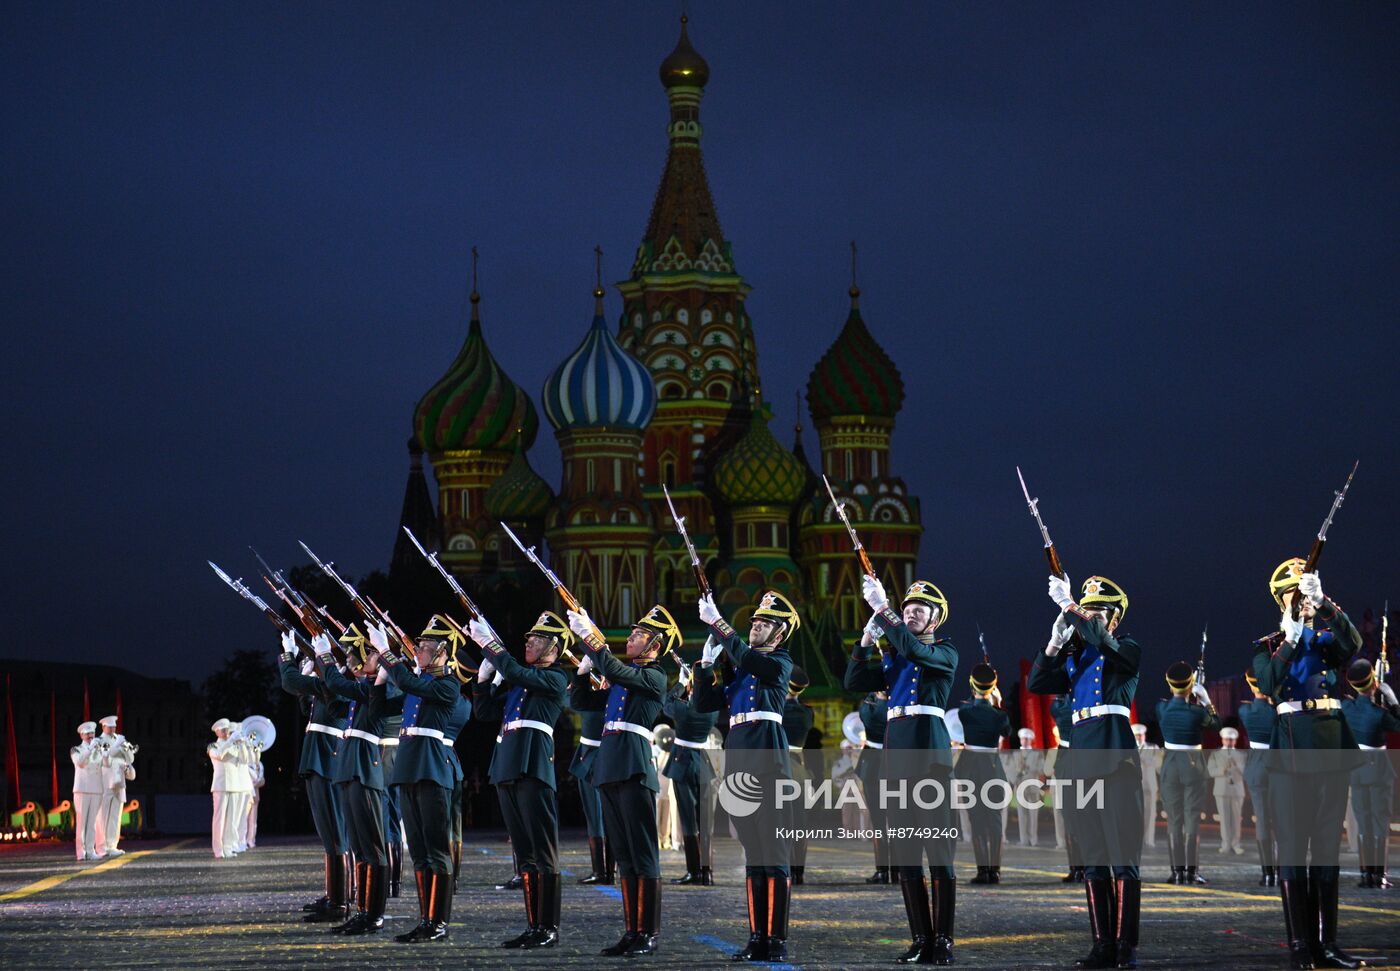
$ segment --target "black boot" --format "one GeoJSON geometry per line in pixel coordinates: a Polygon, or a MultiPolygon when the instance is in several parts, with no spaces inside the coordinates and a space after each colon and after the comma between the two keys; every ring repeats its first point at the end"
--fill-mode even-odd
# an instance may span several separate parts
{"type": "Polygon", "coordinates": [[[746,888],[750,934],[747,945],[742,950],[731,955],[730,961],[767,961],[767,941],[766,930],[768,922],[768,881],[766,877],[749,874],[746,877],[746,888]]]}
{"type": "Polygon", "coordinates": [[[324,909],[310,913],[303,920],[307,922],[337,922],[345,920],[349,914],[349,908],[346,903],[349,880],[347,861],[347,854],[332,854],[327,857],[328,869],[327,904],[324,909]]]}
{"type": "Polygon", "coordinates": [[[928,886],[921,873],[918,877],[907,877],[901,874],[899,882],[911,934],[911,944],[908,950],[896,959],[897,963],[918,963],[931,947],[934,934],[934,918],[928,886]]]}
{"type": "Polygon", "coordinates": [[[500,944],[504,948],[521,948],[533,937],[540,926],[539,919],[540,909],[539,894],[541,889],[539,875],[536,871],[526,871],[521,874],[524,903],[527,921],[526,931],[500,944]]]}
{"type": "Polygon", "coordinates": [[[518,857],[513,850],[512,855],[512,875],[508,880],[496,885],[496,890],[517,890],[522,889],[523,885],[521,874],[521,869],[518,857]]]}
{"type": "Polygon", "coordinates": [[[1076,841],[1067,832],[1065,840],[1067,852],[1069,870],[1066,876],[1062,878],[1062,883],[1080,882],[1084,881],[1084,874],[1083,867],[1077,864],[1078,857],[1076,841]]]}
{"type": "Polygon", "coordinates": [[[1141,883],[1139,879],[1118,878],[1115,882],[1115,908],[1114,917],[1116,944],[1116,968],[1121,969],[1135,969],[1137,965],[1137,953],[1140,916],[1140,903],[1141,883]]]}
{"type": "Polygon", "coordinates": [[[414,875],[420,914],[420,921],[414,928],[402,934],[395,936],[394,941],[402,943],[408,943],[415,942],[423,938],[428,932],[429,918],[430,885],[428,871],[415,867],[414,875]]]}
{"type": "Polygon", "coordinates": [[[1279,886],[1284,912],[1285,926],[1292,966],[1299,971],[1309,971],[1315,967],[1312,956],[1309,929],[1314,913],[1309,908],[1307,881],[1280,877],[1279,886]]]}
{"type": "Polygon", "coordinates": [[[989,870],[990,882],[995,885],[1000,883],[1001,858],[1002,848],[1002,835],[999,830],[990,839],[988,848],[989,852],[989,870]]]}
{"type": "Polygon", "coordinates": [[[886,862],[881,839],[876,837],[872,840],[875,863],[875,869],[871,876],[864,881],[868,884],[889,884],[891,880],[890,870],[886,862]]]}
{"type": "Polygon", "coordinates": [[[302,906],[302,911],[308,913],[318,913],[324,911],[330,903],[329,889],[331,884],[331,872],[333,865],[333,856],[326,853],[324,863],[323,886],[323,895],[316,900],[302,906]]]}
{"type": "Polygon", "coordinates": [[[768,878],[768,919],[766,931],[767,962],[786,962],[791,885],[789,878],[778,876],[768,878]]]}
{"type": "Polygon", "coordinates": [[[1386,874],[1388,850],[1388,833],[1382,833],[1376,839],[1375,852],[1373,856],[1374,864],[1373,868],[1374,884],[1375,889],[1391,889],[1393,885],[1386,874]]]}
{"type": "Polygon", "coordinates": [[[604,842],[604,879],[600,882],[606,885],[614,885],[616,878],[616,858],[612,850],[610,842],[605,837],[604,842]]]}
{"type": "Polygon", "coordinates": [[[1086,969],[1117,967],[1117,958],[1111,881],[1100,878],[1092,878],[1085,881],[1086,895],[1093,939],[1091,950],[1086,956],[1076,961],[1074,967],[1086,969]]]}
{"type": "Polygon", "coordinates": [[[604,840],[600,837],[588,837],[591,866],[591,872],[588,876],[578,880],[578,884],[589,885],[605,882],[604,840]]]}
{"type": "Polygon", "coordinates": [[[364,921],[367,903],[364,897],[364,892],[368,885],[368,881],[361,870],[368,868],[368,864],[362,864],[357,862],[355,866],[356,880],[355,879],[356,895],[354,911],[344,923],[337,924],[330,928],[330,933],[337,934],[359,934],[364,921]]]}
{"type": "Polygon", "coordinates": [[[791,878],[790,885],[805,885],[805,862],[807,855],[807,844],[805,840],[799,840],[794,842],[792,849],[790,870],[791,878]]]}
{"type": "Polygon", "coordinates": [[[387,843],[388,857],[387,896],[397,899],[401,896],[401,879],[403,846],[398,840],[387,843]]]}
{"type": "Polygon", "coordinates": [[[363,882],[362,899],[364,903],[364,919],[360,927],[353,931],[346,930],[346,935],[373,934],[378,933],[383,929],[389,889],[388,878],[390,868],[386,865],[366,865],[362,875],[363,882]]]}
{"type": "Polygon", "coordinates": [[[702,886],[714,886],[714,880],[712,868],[705,864],[701,869],[697,883],[702,886]]]}
{"type": "Polygon", "coordinates": [[[525,949],[555,947],[559,940],[559,931],[562,889],[562,878],[558,873],[536,874],[531,886],[536,889],[532,919],[535,929],[529,938],[521,946],[525,949]]]}
{"type": "Polygon", "coordinates": [[[1310,902],[1315,902],[1318,937],[1313,953],[1315,967],[1330,968],[1355,969],[1365,967],[1365,962],[1350,955],[1337,945],[1338,899],[1339,881],[1320,881],[1310,878],[1309,885],[1310,902]]]}
{"type": "Polygon", "coordinates": [[[453,841],[451,846],[452,869],[451,873],[453,893],[457,892],[461,864],[462,846],[462,841],[453,841]]]}
{"type": "Polygon", "coordinates": [[[699,882],[700,876],[699,841],[698,836],[685,835],[683,839],[683,845],[686,862],[686,871],[683,877],[673,879],[669,882],[678,885],[686,885],[699,882]]]}
{"type": "Polygon", "coordinates": [[[610,947],[601,950],[600,954],[607,956],[621,956],[627,952],[639,935],[638,921],[639,897],[639,877],[623,875],[621,879],[621,894],[624,911],[625,932],[617,943],[610,947]]]}
{"type": "Polygon", "coordinates": [[[661,903],[661,881],[659,877],[637,877],[639,893],[639,912],[637,922],[637,934],[624,953],[627,957],[650,955],[659,952],[660,907],[661,903]]]}
{"type": "Polygon", "coordinates": [[[954,878],[930,878],[931,908],[934,920],[934,933],[930,947],[926,952],[920,963],[932,963],[936,965],[950,965],[954,963],[953,951],[954,939],[953,931],[956,906],[956,882],[954,878]]]}
{"type": "Polygon", "coordinates": [[[427,931],[421,939],[425,942],[434,942],[448,939],[453,891],[450,871],[430,871],[428,875],[430,881],[431,891],[429,899],[429,916],[427,931]]]}
{"type": "Polygon", "coordinates": [[[1261,875],[1258,885],[1267,887],[1276,885],[1276,877],[1270,854],[1271,844],[1263,840],[1256,840],[1256,845],[1260,860],[1261,868],[1261,875]]]}
{"type": "Polygon", "coordinates": [[[1183,883],[1187,885],[1206,885],[1209,881],[1198,873],[1199,834],[1186,837],[1186,866],[1183,883]]]}

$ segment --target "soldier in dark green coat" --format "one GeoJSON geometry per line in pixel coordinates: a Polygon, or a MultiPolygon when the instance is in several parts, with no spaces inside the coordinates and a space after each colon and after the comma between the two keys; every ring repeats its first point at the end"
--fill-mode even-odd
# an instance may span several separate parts
{"type": "Polygon", "coordinates": [[[1208,774],[1202,747],[1203,732],[1220,728],[1220,720],[1203,685],[1197,684],[1195,671],[1185,661],[1177,661],[1168,668],[1166,679],[1173,697],[1158,703],[1157,717],[1165,748],[1160,778],[1160,796],[1167,815],[1167,830],[1171,871],[1169,883],[1199,885],[1208,881],[1199,874],[1199,826],[1207,788],[1208,774]]]}
{"type": "Polygon", "coordinates": [[[585,818],[592,872],[577,883],[612,885],[615,879],[615,862],[606,838],[602,812],[601,795],[589,779],[593,760],[600,746],[606,714],[602,703],[594,704],[592,694],[596,689],[589,674],[580,674],[575,671],[571,678],[569,690],[569,704],[579,715],[580,737],[569,767],[569,772],[576,782],[585,818]]]}
{"type": "Polygon", "coordinates": [[[526,932],[503,943],[503,947],[530,949],[555,946],[559,940],[561,880],[558,870],[558,812],[554,755],[554,728],[562,712],[569,678],[559,658],[576,640],[561,618],[546,610],[525,636],[524,663],[516,662],[483,619],[471,620],[470,633],[485,655],[478,676],[474,710],[480,719],[501,719],[501,727],[489,768],[489,780],[496,786],[502,813],[514,849],[523,886],[527,925],[526,932]],[[500,675],[498,684],[488,683],[493,667],[500,675]]]}
{"type": "Polygon", "coordinates": [[[717,712],[698,712],[692,703],[694,679],[690,668],[683,665],[680,678],[669,692],[664,712],[674,725],[675,737],[662,775],[671,780],[682,834],[687,870],[684,876],[672,880],[672,884],[713,886],[711,843],[717,780],[710,754],[710,734],[717,720],[717,712]]]}
{"type": "Polygon", "coordinates": [[[1391,885],[1386,873],[1386,852],[1391,816],[1395,771],[1386,751],[1386,733],[1400,731],[1400,712],[1395,693],[1389,685],[1379,685],[1370,660],[1356,659],[1347,672],[1347,680],[1358,695],[1343,702],[1343,713],[1365,761],[1351,773],[1351,795],[1358,826],[1361,878],[1358,887],[1374,889],[1388,889],[1391,885]]]}
{"type": "Polygon", "coordinates": [[[997,673],[989,664],[981,663],[975,666],[969,679],[974,698],[958,708],[965,744],[955,767],[955,777],[971,782],[977,795],[975,804],[968,810],[978,874],[971,882],[978,885],[999,884],[1003,833],[1001,810],[990,807],[981,796],[987,782],[994,780],[1007,781],[999,753],[1002,739],[1011,736],[1009,715],[993,701],[993,696],[997,691],[997,673]]]}
{"type": "Polygon", "coordinates": [[[606,715],[601,743],[593,760],[590,780],[602,794],[605,828],[616,855],[622,884],[625,930],[618,942],[600,952],[608,956],[635,956],[656,953],[659,947],[661,881],[656,804],[659,785],[652,756],[653,728],[661,712],[668,680],[657,659],[662,652],[679,649],[682,634],[669,613],[658,604],[635,623],[626,643],[626,663],[615,658],[586,612],[569,611],[569,626],[584,642],[589,656],[585,659],[611,686],[601,699],[606,715]]]}
{"type": "MultiPolygon", "coordinates": [[[[874,836],[872,840],[875,860],[875,871],[864,881],[869,884],[888,884],[892,882],[888,837],[884,835],[888,825],[888,815],[878,795],[883,769],[883,753],[885,738],[888,701],[887,690],[870,691],[861,702],[858,712],[865,735],[856,769],[857,776],[860,780],[866,806],[874,836]]],[[[849,662],[845,676],[845,688],[857,691],[865,665],[858,665],[853,657],[849,662]]]]}
{"type": "Polygon", "coordinates": [[[1252,806],[1255,825],[1256,840],[1261,866],[1260,886],[1277,886],[1276,851],[1271,805],[1270,778],[1267,752],[1277,716],[1273,706],[1260,690],[1252,670],[1246,670],[1244,677],[1254,699],[1240,704],[1237,714],[1248,738],[1249,752],[1246,758],[1245,782],[1252,806]]]}
{"type": "MultiPolygon", "coordinates": [[[[806,766],[803,750],[807,736],[814,724],[813,710],[800,701],[800,695],[810,684],[810,678],[800,666],[794,664],[789,677],[789,693],[784,703],[782,724],[787,738],[793,779],[804,786],[813,776],[806,766]]],[[[807,844],[805,839],[798,838],[793,841],[790,866],[792,885],[802,885],[805,881],[805,861],[807,854],[807,844]]]]}
{"type": "Polygon", "coordinates": [[[280,662],[281,685],[285,691],[300,698],[309,709],[307,726],[302,745],[298,772],[304,783],[316,831],[322,842],[325,855],[325,896],[303,907],[308,922],[338,922],[348,917],[350,901],[350,876],[349,847],[342,814],[334,784],[336,755],[348,723],[349,702],[333,693],[315,673],[315,664],[307,660],[299,671],[294,636],[283,634],[280,662]]]}
{"type": "MultiPolygon", "coordinates": [[[[1055,768],[1063,760],[1067,767],[1071,747],[1070,738],[1072,726],[1073,702],[1068,694],[1056,695],[1048,708],[1054,722],[1058,741],[1055,747],[1046,752],[1045,770],[1047,777],[1055,776],[1055,768]]],[[[1053,816],[1056,831],[1057,847],[1062,846],[1066,850],[1068,869],[1067,873],[1062,879],[1063,883],[1084,882],[1084,868],[1075,844],[1074,835],[1066,823],[1063,798],[1054,797],[1053,816]]]]}
{"type": "Polygon", "coordinates": [[[1323,594],[1318,575],[1304,572],[1305,561],[1294,557],[1274,569],[1269,588],[1281,610],[1279,647],[1272,651],[1269,638],[1256,643],[1253,668],[1260,690],[1275,704],[1278,717],[1270,743],[1271,794],[1279,853],[1279,882],[1290,953],[1296,968],[1329,967],[1355,968],[1363,964],[1337,946],[1340,840],[1351,770],[1362,762],[1336,693],[1338,674],[1345,671],[1361,644],[1361,637],[1344,612],[1323,594]],[[1312,626],[1319,620],[1327,629],[1312,626]]]}

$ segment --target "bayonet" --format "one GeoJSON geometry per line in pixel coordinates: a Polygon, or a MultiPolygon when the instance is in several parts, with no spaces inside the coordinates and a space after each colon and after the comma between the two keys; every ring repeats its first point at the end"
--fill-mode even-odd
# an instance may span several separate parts
{"type": "Polygon", "coordinates": [[[240,577],[237,581],[211,561],[206,561],[221,580],[242,597],[260,610],[281,633],[286,634],[290,633],[293,637],[299,652],[306,658],[315,661],[317,656],[311,645],[275,610],[245,585],[240,577]]]}
{"type": "Polygon", "coordinates": [[[1205,658],[1208,639],[1208,621],[1203,630],[1203,632],[1197,668],[1197,682],[1204,685],[1205,681],[1205,658]]]}
{"type": "Polygon", "coordinates": [[[1031,498],[1019,465],[1016,470],[1024,496],[1030,511],[1036,522],[1042,536],[1046,554],[1051,571],[1054,575],[1067,580],[1067,575],[1060,560],[1055,546],[1038,510],[1039,498],[1031,498]]]}
{"type": "Polygon", "coordinates": [[[663,484],[662,489],[673,520],[678,531],[689,554],[701,596],[710,595],[712,591],[707,577],[704,572],[699,556],[685,526],[685,518],[679,516],[665,484],[663,484]]]}
{"type": "Polygon", "coordinates": [[[866,551],[856,531],[846,513],[843,504],[835,495],[830,483],[824,473],[822,479],[837,514],[847,531],[855,551],[859,557],[864,573],[873,579],[879,580],[866,551]]]}
{"type": "Polygon", "coordinates": [[[336,571],[333,562],[322,561],[302,540],[298,543],[318,567],[339,586],[361,614],[367,624],[383,626],[399,643],[399,648],[396,652],[403,661],[411,663],[414,659],[414,641],[385,615],[372,606],[355,588],[336,571]]]}

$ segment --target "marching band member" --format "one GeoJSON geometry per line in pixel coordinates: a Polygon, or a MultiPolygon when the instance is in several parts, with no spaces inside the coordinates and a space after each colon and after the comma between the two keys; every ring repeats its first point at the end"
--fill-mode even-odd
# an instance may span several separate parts
{"type": "MultiPolygon", "coordinates": [[[[1017,730],[1019,748],[1010,754],[1011,780],[1014,787],[1018,789],[1023,782],[1042,779],[1044,770],[1044,754],[1036,745],[1036,735],[1033,729],[1027,727],[1017,730]]],[[[1018,797],[1017,802],[1018,832],[1018,843],[1022,846],[1038,847],[1038,815],[1041,802],[1028,800],[1024,804],[1018,797]]]]}
{"type": "MultiPolygon", "coordinates": [[[[994,702],[1000,698],[997,689],[997,672],[990,664],[980,663],[974,667],[969,680],[974,698],[957,708],[965,739],[965,746],[956,766],[956,777],[972,782],[978,793],[989,780],[1007,781],[999,754],[1001,740],[1010,736],[1010,720],[1008,714],[994,702]]],[[[971,835],[978,872],[971,882],[975,884],[999,884],[1003,835],[1002,810],[990,808],[979,798],[969,810],[971,835]]]]}
{"type": "Polygon", "coordinates": [[[1132,728],[1137,745],[1141,763],[1144,806],[1144,825],[1143,844],[1145,848],[1155,848],[1155,839],[1160,772],[1164,756],[1162,748],[1147,741],[1148,728],[1145,724],[1135,723],[1132,728]]]}
{"type": "Polygon", "coordinates": [[[210,727],[217,739],[206,748],[213,770],[211,789],[213,808],[211,827],[211,843],[213,855],[216,859],[232,859],[237,852],[236,813],[239,801],[236,788],[238,782],[236,770],[231,780],[229,770],[237,764],[241,754],[236,738],[232,737],[233,723],[226,718],[220,718],[210,727]]]}
{"type": "Polygon", "coordinates": [[[1211,752],[1207,759],[1207,770],[1213,781],[1213,794],[1220,820],[1221,841],[1219,852],[1241,855],[1244,851],[1240,843],[1240,832],[1245,791],[1244,779],[1245,753],[1237,749],[1238,731],[1230,726],[1220,729],[1221,747],[1211,752]]]}
{"type": "Polygon", "coordinates": [[[1387,890],[1391,885],[1386,874],[1386,857],[1395,774],[1394,768],[1386,752],[1386,733],[1400,731],[1400,709],[1397,705],[1395,691],[1388,685],[1379,685],[1371,661],[1357,658],[1347,670],[1347,681],[1358,694],[1343,703],[1343,713],[1365,761],[1351,773],[1350,786],[1358,824],[1361,878],[1358,887],[1387,890]]]}
{"type": "Polygon", "coordinates": [[[713,832],[717,777],[710,756],[709,736],[717,721],[717,712],[699,712],[694,705],[692,668],[683,665],[677,682],[668,694],[663,713],[674,723],[675,734],[663,773],[672,782],[686,861],[686,875],[671,880],[671,884],[713,886],[711,843],[713,832]]]}
{"type": "Polygon", "coordinates": [[[248,767],[251,775],[252,787],[251,799],[245,822],[245,827],[241,843],[249,849],[256,847],[256,840],[261,791],[266,782],[265,768],[261,760],[261,753],[253,749],[252,760],[248,767]]]}
{"type": "Polygon", "coordinates": [[[1260,690],[1253,671],[1245,671],[1245,681],[1252,694],[1252,700],[1241,703],[1237,713],[1248,737],[1250,750],[1246,759],[1245,780],[1253,811],[1256,839],[1261,868],[1260,886],[1277,886],[1275,831],[1272,814],[1268,750],[1277,715],[1274,707],[1260,690]]]}
{"type": "Polygon", "coordinates": [[[100,856],[110,857],[123,855],[125,851],[118,848],[121,832],[121,819],[126,800],[126,782],[131,763],[131,755],[124,736],[116,732],[117,716],[109,715],[99,720],[103,732],[97,741],[102,748],[103,799],[98,815],[97,840],[100,856]]]}
{"type": "Polygon", "coordinates": [[[75,816],[75,855],[78,862],[95,861],[99,859],[97,836],[97,826],[104,790],[101,762],[101,747],[96,741],[97,723],[86,720],[76,728],[80,738],[80,744],[69,749],[74,767],[73,800],[75,816]]]}
{"type": "Polygon", "coordinates": [[[1168,883],[1198,885],[1208,882],[1198,873],[1200,813],[1204,805],[1208,772],[1202,750],[1202,736],[1205,731],[1218,728],[1221,723],[1204,686],[1197,683],[1194,669],[1185,661],[1176,661],[1167,669],[1166,678],[1173,697],[1158,703],[1157,716],[1165,748],[1160,784],[1161,796],[1167,815],[1171,876],[1168,883]]]}

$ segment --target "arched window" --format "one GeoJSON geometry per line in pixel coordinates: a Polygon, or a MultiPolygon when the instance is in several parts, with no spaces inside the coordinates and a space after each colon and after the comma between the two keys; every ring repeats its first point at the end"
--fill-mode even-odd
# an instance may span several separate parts
{"type": "Polygon", "coordinates": [[[676,463],[674,458],[670,456],[665,456],[661,462],[662,482],[669,488],[675,488],[676,484],[676,463]]]}

